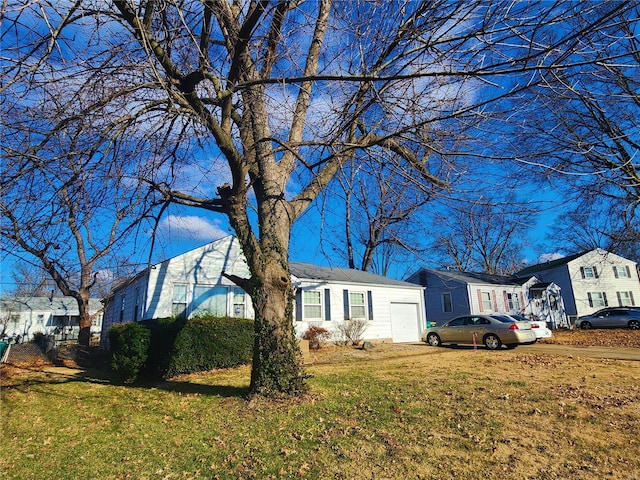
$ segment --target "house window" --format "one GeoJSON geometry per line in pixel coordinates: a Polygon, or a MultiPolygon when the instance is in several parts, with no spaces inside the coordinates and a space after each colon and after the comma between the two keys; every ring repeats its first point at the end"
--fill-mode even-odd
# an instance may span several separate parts
{"type": "Polygon", "coordinates": [[[126,303],[125,300],[126,298],[124,294],[122,295],[121,296],[121,302],[119,316],[119,320],[121,324],[124,320],[125,304],[126,303]]]}
{"type": "Polygon", "coordinates": [[[237,287],[233,289],[233,308],[234,316],[240,318],[245,318],[246,304],[246,296],[245,291],[237,287]]]}
{"type": "Polygon", "coordinates": [[[631,277],[630,270],[628,266],[614,266],[613,269],[615,278],[629,278],[631,277]]]}
{"type": "Polygon", "coordinates": [[[44,324],[44,315],[42,314],[38,314],[37,319],[37,324],[41,325],[44,324]]]}
{"type": "Polygon", "coordinates": [[[590,292],[588,294],[589,306],[595,308],[608,306],[607,298],[605,292],[590,292]]]}
{"type": "Polygon", "coordinates": [[[362,292],[350,292],[349,296],[350,312],[350,318],[353,319],[357,318],[360,319],[366,319],[366,313],[365,294],[362,292]]]}
{"type": "Polygon", "coordinates": [[[134,322],[138,321],[139,302],[140,296],[140,289],[137,287],[135,290],[135,297],[134,316],[134,322]]]}
{"type": "Polygon", "coordinates": [[[509,310],[513,312],[518,312],[521,308],[520,304],[519,297],[516,293],[507,293],[507,301],[509,310]]]}
{"type": "Polygon", "coordinates": [[[598,278],[598,272],[596,267],[593,267],[589,266],[587,267],[581,267],[580,272],[581,270],[581,275],[583,279],[590,278],[598,278]]]}
{"type": "Polygon", "coordinates": [[[625,292],[617,292],[617,295],[619,306],[635,306],[635,304],[633,294],[630,290],[625,292]]]}
{"type": "Polygon", "coordinates": [[[490,292],[481,292],[482,310],[483,311],[491,311],[492,309],[491,295],[490,292]]]}
{"type": "Polygon", "coordinates": [[[321,320],[322,318],[321,291],[305,290],[303,292],[303,314],[305,320],[321,320]]]}
{"type": "Polygon", "coordinates": [[[176,284],[173,286],[172,309],[172,315],[175,317],[183,316],[186,312],[187,298],[187,285],[183,284],[176,284]]]}
{"type": "Polygon", "coordinates": [[[443,293],[442,296],[442,302],[443,312],[445,313],[449,313],[453,311],[452,304],[452,300],[451,293],[443,293]]]}
{"type": "Polygon", "coordinates": [[[193,299],[191,307],[192,314],[211,314],[220,317],[228,316],[227,303],[227,299],[228,291],[227,287],[198,286],[194,287],[193,299]]]}

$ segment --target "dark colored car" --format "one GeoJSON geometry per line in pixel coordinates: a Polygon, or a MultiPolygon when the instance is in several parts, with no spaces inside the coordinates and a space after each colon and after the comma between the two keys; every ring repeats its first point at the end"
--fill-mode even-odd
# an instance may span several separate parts
{"type": "Polygon", "coordinates": [[[508,348],[513,348],[520,344],[528,344],[536,342],[536,336],[528,321],[517,321],[510,317],[499,315],[466,315],[454,319],[439,327],[429,328],[422,333],[422,340],[432,346],[439,346],[444,343],[453,344],[484,344],[488,349],[495,350],[504,345],[508,348]]]}
{"type": "Polygon", "coordinates": [[[619,307],[617,308],[608,308],[602,309],[590,315],[580,317],[576,322],[576,327],[581,329],[602,328],[628,328],[634,330],[640,329],[640,309],[634,308],[619,307]]]}

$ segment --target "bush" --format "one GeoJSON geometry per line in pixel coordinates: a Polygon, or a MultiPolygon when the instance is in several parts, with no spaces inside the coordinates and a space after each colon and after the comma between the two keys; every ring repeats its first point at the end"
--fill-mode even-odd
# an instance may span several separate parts
{"type": "Polygon", "coordinates": [[[331,334],[328,330],[322,327],[314,326],[312,325],[307,329],[302,338],[309,341],[309,348],[313,350],[317,350],[321,348],[328,339],[330,338],[331,334]]]}
{"type": "Polygon", "coordinates": [[[179,333],[186,323],[184,317],[171,317],[151,320],[146,320],[140,323],[145,326],[150,330],[150,343],[146,365],[141,375],[146,379],[153,380],[165,377],[169,368],[171,358],[174,354],[174,347],[175,341],[179,333]]]}
{"type": "Polygon", "coordinates": [[[205,371],[217,368],[228,368],[250,363],[253,355],[254,325],[252,320],[238,318],[224,317],[203,316],[188,320],[178,334],[173,347],[173,354],[170,359],[166,375],[170,377],[181,374],[205,371]]]}
{"type": "Polygon", "coordinates": [[[137,380],[147,361],[151,336],[151,331],[146,327],[138,323],[137,322],[116,325],[110,328],[108,333],[111,349],[111,368],[126,383],[132,382],[137,380]]]}
{"type": "Polygon", "coordinates": [[[343,345],[347,345],[350,343],[353,345],[357,345],[363,340],[364,332],[368,325],[367,320],[357,319],[351,319],[337,324],[337,329],[335,341],[338,344],[343,345]]]}

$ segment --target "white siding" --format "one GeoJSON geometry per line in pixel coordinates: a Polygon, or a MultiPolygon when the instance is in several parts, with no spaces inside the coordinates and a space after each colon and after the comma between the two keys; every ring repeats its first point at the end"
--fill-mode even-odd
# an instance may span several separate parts
{"type": "Polygon", "coordinates": [[[328,289],[330,293],[330,320],[308,321],[303,318],[299,320],[299,312],[294,313],[294,323],[297,336],[302,337],[311,324],[322,327],[339,336],[339,326],[345,319],[344,290],[351,292],[363,292],[365,296],[367,318],[372,312],[372,319],[367,319],[367,327],[364,333],[364,339],[378,341],[418,341],[425,320],[423,293],[422,288],[355,284],[324,282],[316,282],[309,280],[301,280],[299,286],[302,290],[309,289],[322,291],[323,313],[326,307],[324,290],[328,289]],[[420,328],[416,327],[415,337],[410,340],[405,340],[406,334],[402,334],[403,340],[394,338],[392,325],[391,308],[391,303],[407,303],[417,305],[419,310],[420,328]],[[369,306],[369,295],[373,304],[369,306]]]}
{"type": "Polygon", "coordinates": [[[599,293],[606,294],[607,306],[612,307],[620,306],[618,298],[618,292],[630,292],[636,306],[640,304],[640,283],[638,276],[636,263],[614,254],[600,250],[595,250],[567,263],[568,272],[572,279],[573,291],[577,316],[587,315],[604,307],[589,302],[589,294],[599,293]],[[594,268],[597,276],[583,278],[584,267],[594,268]],[[614,266],[629,272],[629,277],[615,277],[614,266]]]}

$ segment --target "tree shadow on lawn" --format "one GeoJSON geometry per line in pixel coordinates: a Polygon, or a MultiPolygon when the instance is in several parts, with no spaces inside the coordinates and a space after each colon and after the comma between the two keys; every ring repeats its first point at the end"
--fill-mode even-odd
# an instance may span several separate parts
{"type": "Polygon", "coordinates": [[[117,376],[107,369],[83,369],[60,367],[50,367],[45,369],[37,367],[19,366],[12,366],[11,371],[4,370],[2,377],[2,388],[8,391],[15,389],[20,390],[41,385],[71,383],[75,382],[117,386],[138,389],[157,389],[176,393],[205,395],[209,396],[247,398],[249,391],[249,386],[241,387],[226,385],[215,385],[174,380],[165,380],[145,381],[130,383],[124,383],[118,380],[117,376]]]}

